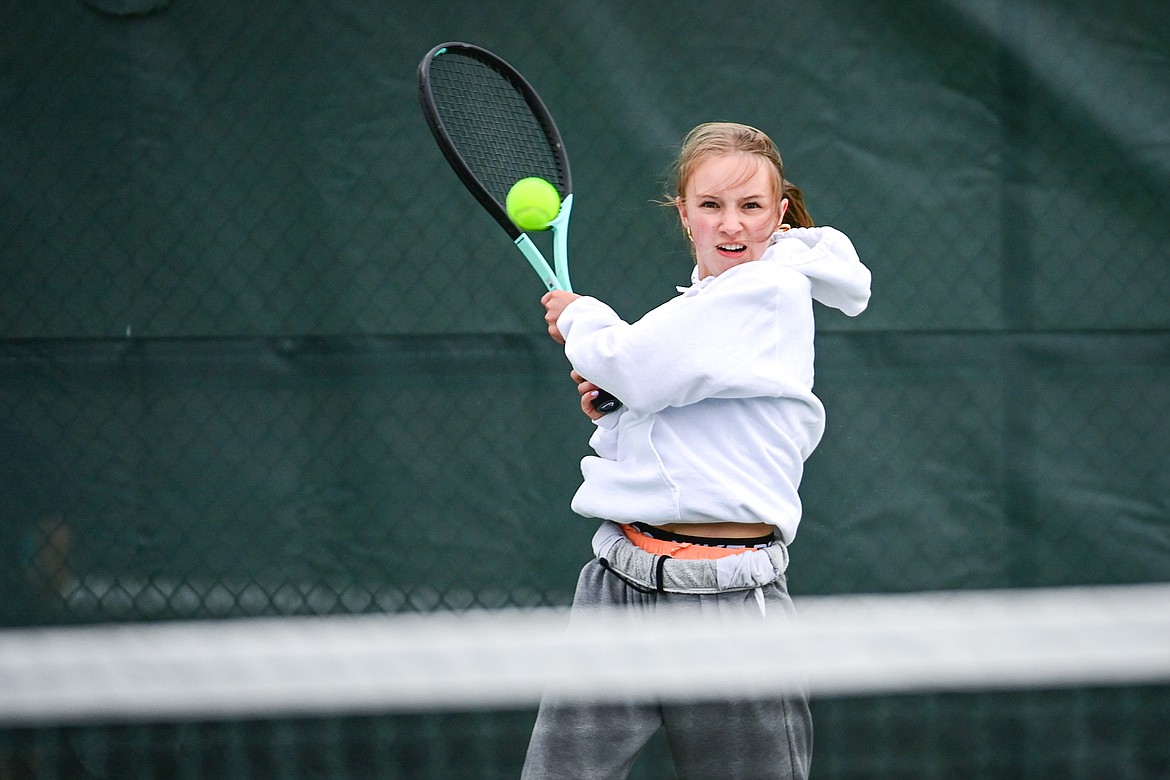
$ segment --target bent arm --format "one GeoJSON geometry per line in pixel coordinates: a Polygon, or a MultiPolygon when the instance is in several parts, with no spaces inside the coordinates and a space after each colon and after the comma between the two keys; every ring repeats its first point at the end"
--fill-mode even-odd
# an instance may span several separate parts
{"type": "Polygon", "coordinates": [[[792,349],[811,362],[812,318],[808,279],[777,265],[752,262],[726,272],[696,295],[682,295],[653,310],[634,324],[625,322],[603,302],[586,296],[570,303],[557,323],[566,340],[566,355],[579,373],[620,398],[633,412],[650,413],[671,406],[681,407],[709,397],[731,398],[782,394],[792,349]]]}

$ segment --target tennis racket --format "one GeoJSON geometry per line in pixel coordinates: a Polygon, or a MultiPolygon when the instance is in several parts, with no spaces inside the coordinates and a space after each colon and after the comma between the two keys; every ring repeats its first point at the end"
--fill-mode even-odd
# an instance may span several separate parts
{"type": "MultiPolygon", "coordinates": [[[[567,237],[573,200],[571,171],[564,145],[554,121],[532,86],[510,65],[491,52],[469,43],[447,42],[432,48],[417,68],[420,98],[427,124],[443,154],[464,185],[509,236],[549,290],[571,290],[567,237]],[[518,180],[533,176],[544,178],[556,188],[562,200],[560,211],[551,223],[554,264],[552,268],[533,240],[509,218],[505,205],[507,193],[518,180]]],[[[611,412],[622,405],[614,396],[603,391],[591,404],[600,412],[611,412]]]]}

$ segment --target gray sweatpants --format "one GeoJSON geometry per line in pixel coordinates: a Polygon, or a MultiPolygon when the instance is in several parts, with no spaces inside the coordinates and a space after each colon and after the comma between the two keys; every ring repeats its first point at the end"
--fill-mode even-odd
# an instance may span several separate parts
{"type": "MultiPolygon", "coordinates": [[[[522,776],[526,780],[595,780],[626,777],[640,751],[659,728],[664,728],[679,780],[770,780],[802,780],[808,776],[812,745],[812,722],[806,696],[793,696],[680,704],[613,704],[597,705],[559,704],[547,697],[540,705],[522,776]]],[[[755,591],[745,590],[699,595],[647,592],[633,588],[594,559],[581,570],[574,601],[573,611],[601,608],[622,608],[652,611],[659,606],[698,605],[701,610],[734,616],[763,614],[755,591]]],[[[793,607],[783,575],[777,581],[761,588],[768,616],[792,615],[793,607]]],[[[631,659],[631,663],[653,664],[653,659],[631,659]]],[[[679,687],[685,691],[686,680],[679,680],[679,687]]]]}

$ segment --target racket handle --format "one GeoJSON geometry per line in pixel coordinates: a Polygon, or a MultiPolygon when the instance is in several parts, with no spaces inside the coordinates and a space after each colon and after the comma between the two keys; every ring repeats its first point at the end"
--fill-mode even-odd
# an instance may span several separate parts
{"type": "Polygon", "coordinates": [[[604,390],[599,390],[598,395],[591,403],[594,409],[604,414],[612,412],[616,410],[622,406],[622,402],[611,394],[604,390]]]}

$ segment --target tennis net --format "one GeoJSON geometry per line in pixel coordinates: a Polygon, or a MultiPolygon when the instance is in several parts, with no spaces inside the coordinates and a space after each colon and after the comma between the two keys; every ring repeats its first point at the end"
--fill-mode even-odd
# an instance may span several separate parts
{"type": "MultiPolygon", "coordinates": [[[[539,698],[547,689],[588,702],[621,699],[686,701],[807,689],[813,698],[817,738],[813,777],[1158,777],[1170,772],[1170,742],[1163,733],[1170,716],[1170,584],[1108,587],[804,598],[797,619],[736,623],[671,612],[637,622],[576,616],[555,608],[284,619],[277,618],[8,630],[0,635],[0,777],[223,778],[516,777],[539,698]]],[[[633,777],[671,777],[664,744],[649,747],[633,777]]]]}

